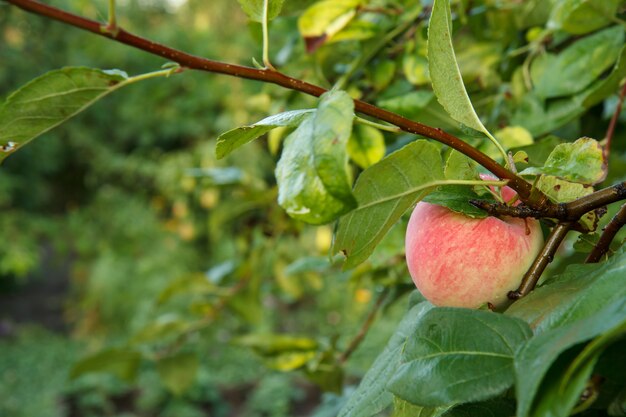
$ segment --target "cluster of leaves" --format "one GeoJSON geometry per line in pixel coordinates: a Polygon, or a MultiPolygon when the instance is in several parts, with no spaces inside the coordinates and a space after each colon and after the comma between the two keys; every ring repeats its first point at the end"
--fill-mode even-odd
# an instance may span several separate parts
{"type": "MultiPolygon", "coordinates": [[[[626,77],[623,2],[615,0],[456,2],[437,0],[431,5],[408,1],[322,0],[309,5],[278,1],[240,0],[244,11],[264,28],[271,23],[272,62],[283,71],[314,77],[313,81],[334,87],[315,103],[283,93],[266,93],[268,118],[220,134],[215,145],[216,158],[201,158],[207,147],[198,144],[196,156],[172,157],[172,164],[180,168],[195,166],[185,179],[210,185],[200,193],[200,205],[211,210],[206,238],[210,254],[208,273],[163,268],[157,261],[142,273],[165,276],[149,293],[149,308],[131,308],[133,339],[124,347],[101,351],[74,366],[73,376],[105,370],[123,379],[133,379],[143,360],[152,362],[166,385],[178,395],[193,385],[199,360],[187,350],[195,334],[209,328],[222,309],[229,307],[256,330],[234,341],[257,351],[270,367],[283,371],[300,370],[326,390],[341,392],[345,357],[341,353],[345,339],[260,333],[264,311],[260,298],[277,290],[292,301],[305,300],[306,287],[318,288],[330,281],[366,280],[391,289],[396,298],[403,293],[402,230],[395,226],[415,203],[423,198],[474,217],[485,216],[466,201],[489,196],[477,178],[482,169],[460,153],[353,114],[357,97],[425,124],[443,128],[513,169],[520,168],[520,174],[557,204],[593,193],[593,186],[624,178],[624,145],[614,145],[607,161],[600,143],[590,137],[602,137],[621,82],[626,77]],[[333,243],[312,249],[321,255],[330,248],[331,256],[300,256],[293,248],[311,249],[310,233],[329,235],[329,228],[309,229],[300,222],[322,225],[338,221],[333,243]],[[254,157],[260,145],[251,142],[266,135],[268,153],[254,157]],[[217,204],[222,187],[242,193],[217,204]],[[225,224],[234,237],[223,247],[225,224]],[[339,271],[342,257],[352,272],[339,271]],[[234,226],[234,221],[250,223],[246,230],[234,226]],[[262,166],[250,173],[251,160],[262,166]],[[271,276],[277,285],[263,288],[271,276]],[[294,285],[291,277],[298,277],[304,285],[294,285]],[[285,212],[274,208],[274,198],[285,212]]],[[[469,415],[566,416],[574,413],[624,415],[626,381],[623,357],[626,311],[623,277],[626,258],[618,238],[612,256],[600,265],[578,265],[577,253],[564,254],[537,290],[502,313],[434,307],[416,295],[399,327],[338,415],[355,417],[372,416],[391,407],[395,415],[469,415]]],[[[124,72],[72,67],[46,73],[9,96],[0,111],[0,140],[5,157],[114,90],[148,79],[174,75],[176,67],[129,78],[124,72]]],[[[111,280],[94,274],[89,281],[90,293],[101,297],[111,280]]],[[[602,220],[593,212],[580,219],[580,230],[595,232],[602,220]]],[[[189,205],[174,201],[172,213],[182,221],[189,205]]],[[[123,252],[139,257],[130,246],[104,261],[116,263],[123,252]]],[[[575,247],[582,250],[596,239],[586,234],[575,247]]],[[[136,271],[129,270],[118,279],[125,280],[136,271]]],[[[182,237],[195,235],[182,227],[182,237]]]]}

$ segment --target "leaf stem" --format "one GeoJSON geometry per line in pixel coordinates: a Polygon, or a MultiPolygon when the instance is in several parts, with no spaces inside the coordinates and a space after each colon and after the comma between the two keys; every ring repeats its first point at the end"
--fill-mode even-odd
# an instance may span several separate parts
{"type": "Polygon", "coordinates": [[[498,149],[502,156],[502,157],[506,167],[507,165],[514,173],[515,171],[515,166],[511,167],[510,166],[509,158],[507,153],[500,143],[490,132],[485,129],[485,133],[486,135],[498,149]]]}
{"type": "Polygon", "coordinates": [[[262,27],[263,37],[263,63],[266,69],[275,70],[269,58],[269,39],[268,22],[268,18],[269,0],[264,0],[263,9],[262,27]]]}
{"type": "Polygon", "coordinates": [[[111,34],[116,35],[118,30],[116,15],[116,0],[108,0],[108,18],[106,26],[102,26],[101,29],[102,32],[111,34]]]}
{"type": "Polygon", "coordinates": [[[394,133],[399,133],[403,131],[399,128],[400,127],[386,125],[374,122],[367,119],[356,116],[355,117],[355,122],[361,124],[369,126],[376,128],[380,130],[386,131],[394,133]]]}

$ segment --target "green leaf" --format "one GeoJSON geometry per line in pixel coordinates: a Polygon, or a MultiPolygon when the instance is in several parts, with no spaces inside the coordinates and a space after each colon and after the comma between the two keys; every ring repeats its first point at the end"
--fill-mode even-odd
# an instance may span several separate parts
{"type": "Polygon", "coordinates": [[[428,31],[428,54],[429,72],[434,91],[439,101],[452,118],[475,130],[489,134],[477,115],[466,91],[456,59],[452,42],[452,24],[449,0],[435,0],[433,6],[428,31]]]}
{"type": "Polygon", "coordinates": [[[59,125],[85,109],[101,98],[126,84],[129,79],[125,73],[115,70],[108,71],[81,67],[69,67],[51,71],[33,80],[10,95],[0,109],[0,161],[19,148],[23,146],[33,139],[59,125]]]}
{"type": "Polygon", "coordinates": [[[429,311],[421,317],[414,333],[408,338],[403,354],[402,363],[389,383],[389,389],[396,395],[416,405],[436,407],[450,405],[457,403],[485,400],[499,394],[512,385],[514,379],[513,368],[513,359],[517,348],[532,335],[530,328],[523,321],[488,311],[462,309],[458,308],[437,308],[429,311]]]}
{"type": "Polygon", "coordinates": [[[216,147],[216,155],[219,160],[223,158],[239,147],[253,140],[278,127],[296,127],[304,120],[314,114],[315,109],[303,109],[299,110],[290,111],[271,116],[251,125],[239,127],[226,132],[222,134],[217,138],[216,147]]]}
{"type": "Polygon", "coordinates": [[[614,26],[577,41],[557,55],[545,54],[535,59],[531,68],[531,74],[534,86],[534,92],[541,98],[551,98],[571,95],[582,91],[615,63],[624,44],[624,29],[620,26],[614,26]]]}
{"type": "MultiPolygon", "coordinates": [[[[550,198],[554,203],[566,203],[590,194],[594,192],[593,187],[560,179],[556,177],[547,175],[541,175],[535,183],[536,187],[550,198]]],[[[590,231],[595,230],[599,219],[595,211],[590,211],[581,217],[578,222],[585,230],[590,231]]]]}
{"type": "MultiPolygon", "coordinates": [[[[264,0],[238,0],[244,12],[248,15],[251,20],[258,22],[263,22],[264,0]]],[[[284,0],[268,0],[268,14],[267,16],[268,20],[272,20],[279,15],[283,5],[284,0]]]]}
{"type": "Polygon", "coordinates": [[[476,403],[468,403],[457,406],[453,408],[444,414],[443,417],[510,417],[515,415],[515,401],[507,398],[498,398],[476,403]]]}
{"type": "Polygon", "coordinates": [[[393,413],[390,417],[438,417],[444,414],[448,407],[438,407],[434,408],[428,407],[423,407],[412,404],[397,397],[394,397],[393,406],[394,406],[393,413]]]}
{"type": "Polygon", "coordinates": [[[563,274],[549,280],[543,285],[512,305],[505,314],[522,319],[531,325],[536,334],[586,318],[601,310],[604,306],[626,297],[626,288],[623,284],[623,278],[626,273],[626,255],[623,249],[612,257],[602,264],[570,265],[563,274]],[[550,310],[544,307],[551,306],[550,310]]]}
{"type": "Polygon", "coordinates": [[[276,166],[276,175],[279,191],[278,201],[291,217],[313,224],[327,223],[351,210],[357,205],[352,193],[348,167],[347,143],[351,134],[354,115],[353,101],[348,94],[342,91],[331,91],[322,96],[317,110],[313,116],[304,120],[297,129],[286,138],[282,155],[276,166]]]}
{"type": "Polygon", "coordinates": [[[552,365],[563,352],[576,345],[591,339],[613,328],[626,319],[626,300],[619,300],[607,307],[585,318],[560,327],[555,327],[540,334],[531,339],[517,352],[515,360],[516,380],[516,388],[518,404],[517,416],[526,417],[530,412],[541,382],[552,365]]]}
{"type": "Polygon", "coordinates": [[[533,166],[540,167],[544,165],[550,154],[556,146],[564,141],[554,135],[550,135],[536,141],[536,142],[531,145],[516,147],[512,147],[511,152],[524,152],[528,157],[528,165],[533,166]]]}
{"type": "Polygon", "coordinates": [[[176,395],[180,395],[189,389],[195,381],[199,365],[199,360],[196,354],[192,353],[180,353],[175,355],[166,357],[158,360],[156,367],[162,382],[170,391],[176,395]]]}
{"type": "Polygon", "coordinates": [[[579,35],[594,31],[610,24],[618,9],[619,0],[563,0],[556,3],[552,11],[547,27],[551,29],[562,30],[572,34],[579,35]]]}
{"type": "Polygon", "coordinates": [[[438,187],[428,195],[423,198],[423,201],[434,204],[440,205],[448,208],[455,212],[460,213],[472,218],[484,218],[488,216],[486,212],[470,204],[469,201],[474,199],[489,200],[488,195],[480,196],[472,190],[471,186],[451,185],[438,187]]]}
{"type": "Polygon", "coordinates": [[[478,178],[477,163],[463,154],[453,149],[449,154],[446,160],[444,170],[445,178],[455,180],[474,180],[478,178]]]}
{"type": "Polygon", "coordinates": [[[347,258],[344,268],[351,268],[366,260],[383,237],[405,212],[435,187],[441,184],[444,178],[440,153],[437,146],[424,140],[418,140],[393,153],[363,172],[357,180],[354,190],[354,194],[358,202],[358,207],[340,219],[332,253],[342,252],[347,258]]]}
{"type": "Polygon", "coordinates": [[[304,11],[298,20],[298,28],[307,45],[307,50],[310,52],[314,50],[327,40],[346,27],[355,16],[357,6],[363,1],[359,0],[323,0],[315,3],[304,11]]]}
{"type": "Polygon", "coordinates": [[[126,349],[111,349],[105,350],[81,360],[75,364],[70,373],[70,378],[74,379],[89,373],[107,373],[112,374],[125,381],[131,382],[135,379],[141,360],[141,354],[137,351],[126,349]]]}
{"type": "Polygon", "coordinates": [[[368,417],[376,415],[390,406],[393,400],[393,395],[386,388],[386,384],[393,375],[400,364],[403,347],[408,336],[414,332],[414,328],[423,314],[430,310],[433,306],[427,302],[420,302],[411,308],[399,324],[393,335],[380,355],[376,359],[361,381],[359,386],[339,413],[338,417],[368,417]]]}
{"type": "Polygon", "coordinates": [[[584,97],[583,104],[585,108],[588,108],[595,105],[616,92],[621,82],[626,75],[626,47],[622,47],[618,59],[609,75],[605,78],[594,83],[587,93],[584,97]]]}
{"type": "Polygon", "coordinates": [[[380,161],[385,156],[385,143],[383,134],[376,128],[369,126],[356,124],[349,140],[347,150],[350,157],[357,165],[364,169],[380,161]]]}
{"type": "Polygon", "coordinates": [[[550,154],[543,167],[530,167],[521,172],[522,175],[534,175],[543,174],[555,176],[568,181],[591,185],[599,183],[606,177],[607,171],[607,167],[604,160],[602,148],[596,140],[587,137],[583,137],[572,143],[563,143],[556,146],[550,154]]]}
{"type": "Polygon", "coordinates": [[[269,356],[290,351],[305,351],[317,349],[318,344],[315,340],[305,337],[291,335],[273,334],[249,334],[249,335],[238,337],[233,341],[238,345],[244,346],[256,350],[259,354],[269,356]]]}

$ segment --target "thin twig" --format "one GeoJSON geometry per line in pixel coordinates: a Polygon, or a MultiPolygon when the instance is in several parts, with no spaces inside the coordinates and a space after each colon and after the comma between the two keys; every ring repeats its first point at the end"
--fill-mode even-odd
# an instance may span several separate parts
{"type": "Polygon", "coordinates": [[[387,296],[389,292],[387,287],[378,297],[376,301],[362,325],[359,331],[349,344],[345,351],[342,354],[339,359],[339,363],[345,363],[358,347],[362,342],[374,321],[375,318],[379,310],[387,296]]]}
{"type": "Polygon", "coordinates": [[[621,112],[623,103],[626,96],[626,82],[622,87],[620,91],[618,101],[616,107],[611,119],[605,136],[606,140],[605,145],[603,149],[603,157],[606,164],[608,165],[608,159],[609,157],[611,144],[618,118],[621,112]]]}
{"type": "Polygon", "coordinates": [[[586,263],[595,263],[600,261],[609,250],[610,245],[618,232],[626,223],[626,204],[624,204],[603,230],[603,232],[593,250],[589,254],[585,262],[586,263]]]}
{"type": "Polygon", "coordinates": [[[508,292],[508,298],[512,300],[517,300],[525,296],[533,290],[539,280],[541,275],[545,269],[552,261],[556,251],[572,227],[572,222],[561,222],[553,228],[543,248],[534,261],[524,276],[520,285],[517,290],[508,292]]]}
{"type": "MultiPolygon", "coordinates": [[[[269,69],[260,69],[221,62],[195,56],[133,34],[121,28],[115,34],[102,32],[100,23],[33,0],[4,0],[22,9],[90,32],[168,59],[188,68],[270,83],[318,97],[327,91],[323,88],[269,69]]],[[[490,171],[499,178],[509,180],[508,186],[515,190],[526,203],[534,207],[549,203],[543,194],[531,201],[531,185],[522,178],[510,171],[482,152],[458,138],[440,129],[418,123],[360,100],[355,100],[355,111],[368,115],[397,126],[404,131],[436,140],[464,154],[490,171]]]]}

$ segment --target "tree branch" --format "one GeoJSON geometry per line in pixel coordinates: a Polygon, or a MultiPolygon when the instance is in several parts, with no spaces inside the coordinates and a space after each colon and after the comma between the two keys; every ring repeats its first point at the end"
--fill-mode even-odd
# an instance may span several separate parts
{"type": "Polygon", "coordinates": [[[604,230],[594,249],[590,252],[585,262],[586,263],[594,263],[599,262],[608,251],[611,243],[619,231],[626,223],[626,204],[624,204],[604,229],[604,230]]]}
{"type": "Polygon", "coordinates": [[[590,211],[599,209],[611,203],[626,199],[626,182],[622,182],[569,202],[549,205],[539,208],[535,208],[524,205],[514,206],[510,206],[504,203],[493,203],[488,201],[478,200],[470,200],[469,203],[476,207],[485,211],[490,215],[497,217],[504,216],[524,218],[530,217],[537,218],[549,218],[556,219],[561,221],[574,222],[578,221],[582,216],[590,211]]]}
{"type": "Polygon", "coordinates": [[[541,275],[545,269],[552,261],[556,251],[572,227],[572,222],[561,222],[553,228],[543,248],[533,263],[524,276],[520,285],[517,290],[508,292],[508,298],[512,300],[517,300],[525,296],[534,289],[541,275]]]}
{"type": "MultiPolygon", "coordinates": [[[[221,62],[199,57],[138,36],[120,28],[114,33],[102,32],[100,23],[33,0],[4,0],[26,11],[46,17],[122,43],[175,62],[188,68],[270,83],[318,97],[328,90],[270,69],[260,69],[221,62]]],[[[501,179],[509,180],[508,186],[515,190],[523,201],[533,207],[552,206],[544,195],[530,201],[531,193],[531,184],[507,169],[485,154],[458,138],[439,129],[418,123],[360,100],[355,100],[355,111],[391,123],[406,132],[436,140],[462,153],[477,162],[501,179]]]]}

